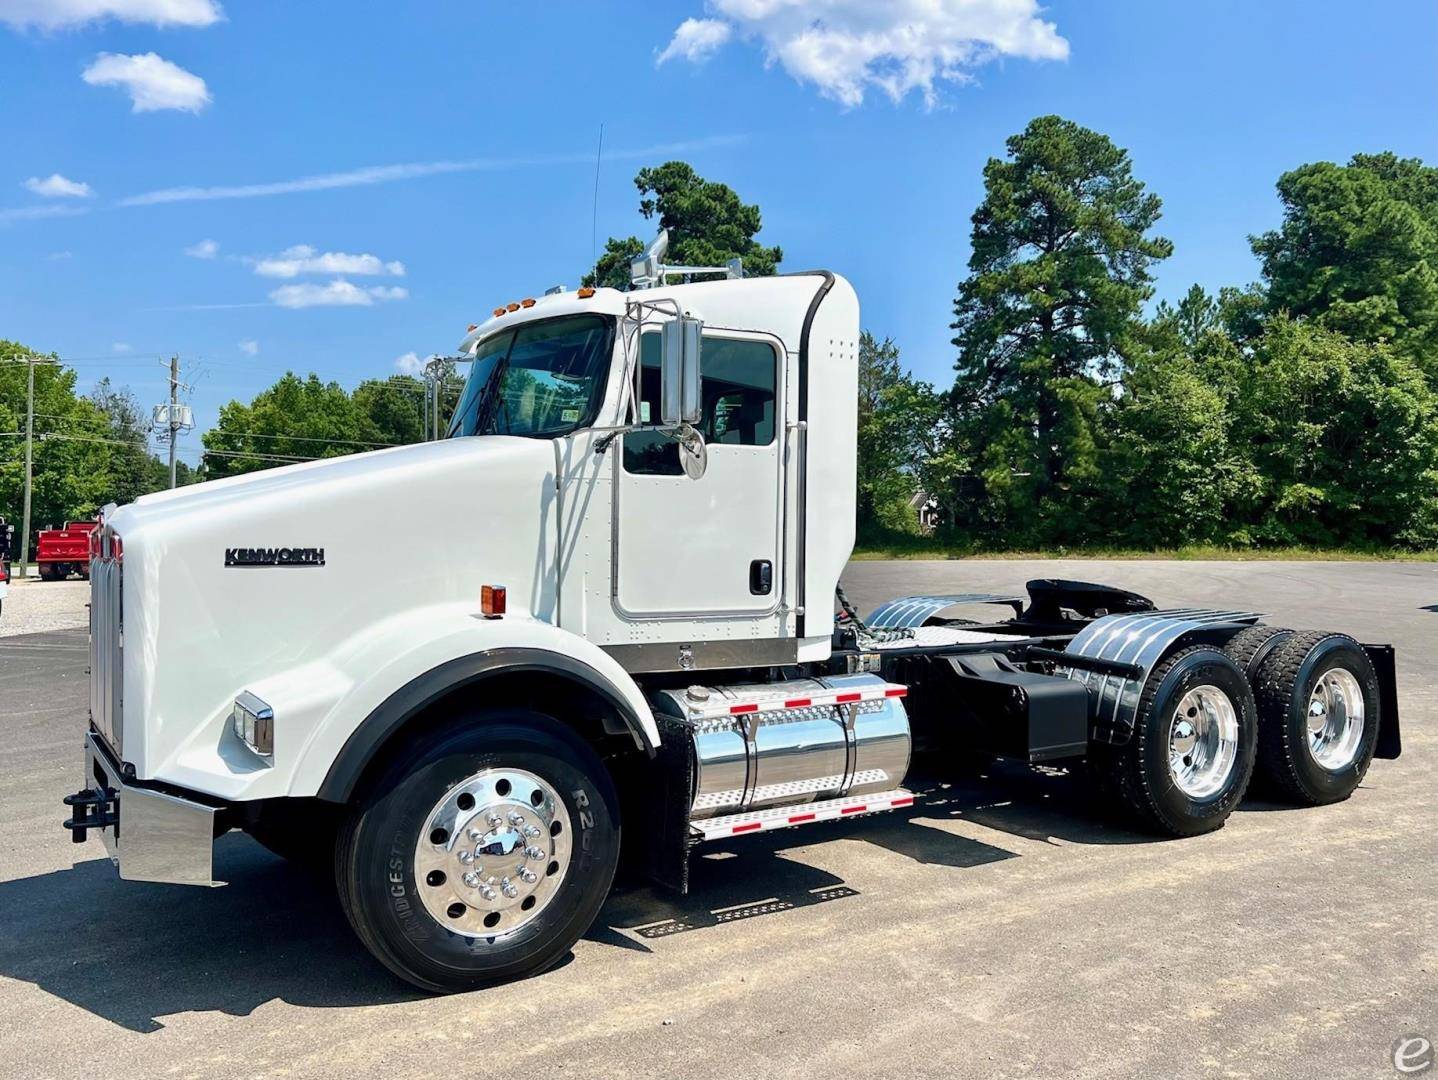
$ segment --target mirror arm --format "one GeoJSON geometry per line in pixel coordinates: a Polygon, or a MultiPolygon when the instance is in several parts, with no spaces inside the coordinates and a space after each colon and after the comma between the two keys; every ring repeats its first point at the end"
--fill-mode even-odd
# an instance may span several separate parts
{"type": "Polygon", "coordinates": [[[617,438],[625,434],[636,431],[653,431],[678,442],[688,437],[689,433],[695,430],[692,425],[682,424],[675,426],[659,426],[643,424],[631,424],[612,428],[598,429],[591,429],[591,432],[604,431],[604,435],[595,445],[594,451],[596,455],[603,455],[617,438]]]}

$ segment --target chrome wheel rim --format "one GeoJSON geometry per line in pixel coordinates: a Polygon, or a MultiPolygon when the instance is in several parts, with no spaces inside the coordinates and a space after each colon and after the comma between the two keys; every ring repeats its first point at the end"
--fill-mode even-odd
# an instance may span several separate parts
{"type": "Polygon", "coordinates": [[[1340,771],[1352,765],[1362,744],[1366,721],[1366,710],[1361,686],[1355,676],[1345,668],[1335,667],[1324,672],[1318,679],[1310,696],[1307,711],[1307,745],[1310,754],[1319,766],[1330,772],[1340,771]]]}
{"type": "Polygon", "coordinates": [[[568,871],[572,847],[569,815],[560,794],[541,777],[520,769],[488,769],[466,779],[448,791],[426,816],[414,850],[414,872],[420,897],[428,913],[444,928],[464,936],[492,941],[518,932],[539,916],[555,897],[568,871]]]}
{"type": "Polygon", "coordinates": [[[1210,798],[1222,790],[1230,777],[1237,758],[1238,742],[1238,716],[1232,700],[1225,692],[1213,685],[1203,685],[1188,691],[1179,702],[1171,720],[1169,736],[1169,767],[1175,785],[1186,795],[1194,799],[1210,798]]]}

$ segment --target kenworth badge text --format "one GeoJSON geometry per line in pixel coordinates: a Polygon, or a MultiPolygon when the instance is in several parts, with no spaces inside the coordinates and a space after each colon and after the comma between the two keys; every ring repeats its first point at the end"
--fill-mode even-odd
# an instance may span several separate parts
{"type": "Polygon", "coordinates": [[[1219,829],[1258,772],[1281,798],[1309,806],[1348,798],[1375,758],[1401,752],[1392,649],[1336,633],[1268,627],[1256,611],[1161,608],[1121,588],[1054,580],[1031,581],[1026,595],[905,596],[860,618],[837,587],[854,540],[859,303],[849,283],[827,271],[745,280],[740,268],[665,267],[663,236],[634,267],[635,291],[566,290],[499,308],[459,346],[471,372],[445,439],[210,482],[106,509],[90,556],[92,682],[83,789],[66,798],[74,840],[98,833],[123,879],[215,885],[214,839],[239,828],[279,855],[331,867],[343,907],[361,942],[396,974],[429,991],[457,991],[542,970],[561,959],[594,919],[612,884],[623,838],[655,881],[685,891],[692,850],[709,842],[910,806],[905,781],[914,747],[934,747],[932,768],[961,751],[1088,768],[1099,791],[1145,830],[1178,838],[1219,829]],[[383,532],[398,553],[384,588],[373,587],[373,536],[383,532]]]}

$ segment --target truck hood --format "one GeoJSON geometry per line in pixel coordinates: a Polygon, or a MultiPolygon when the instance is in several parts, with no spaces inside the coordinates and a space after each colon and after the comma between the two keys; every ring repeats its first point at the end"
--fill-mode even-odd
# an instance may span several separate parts
{"type": "Polygon", "coordinates": [[[478,600],[483,583],[507,586],[510,610],[552,623],[556,606],[555,453],[551,442],[501,436],[451,440],[295,465],[149,496],[114,512],[107,520],[123,543],[124,724],[126,757],[146,772],[175,752],[199,716],[221,715],[250,681],[335,657],[368,628],[418,609],[478,600]]]}

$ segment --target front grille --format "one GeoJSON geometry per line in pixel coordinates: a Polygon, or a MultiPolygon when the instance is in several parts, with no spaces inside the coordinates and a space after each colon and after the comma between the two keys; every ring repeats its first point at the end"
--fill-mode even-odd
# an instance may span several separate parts
{"type": "Polygon", "coordinates": [[[93,726],[119,756],[122,751],[122,614],[122,561],[111,554],[113,531],[105,525],[100,539],[101,555],[91,561],[90,645],[91,691],[90,712],[93,726]]]}

